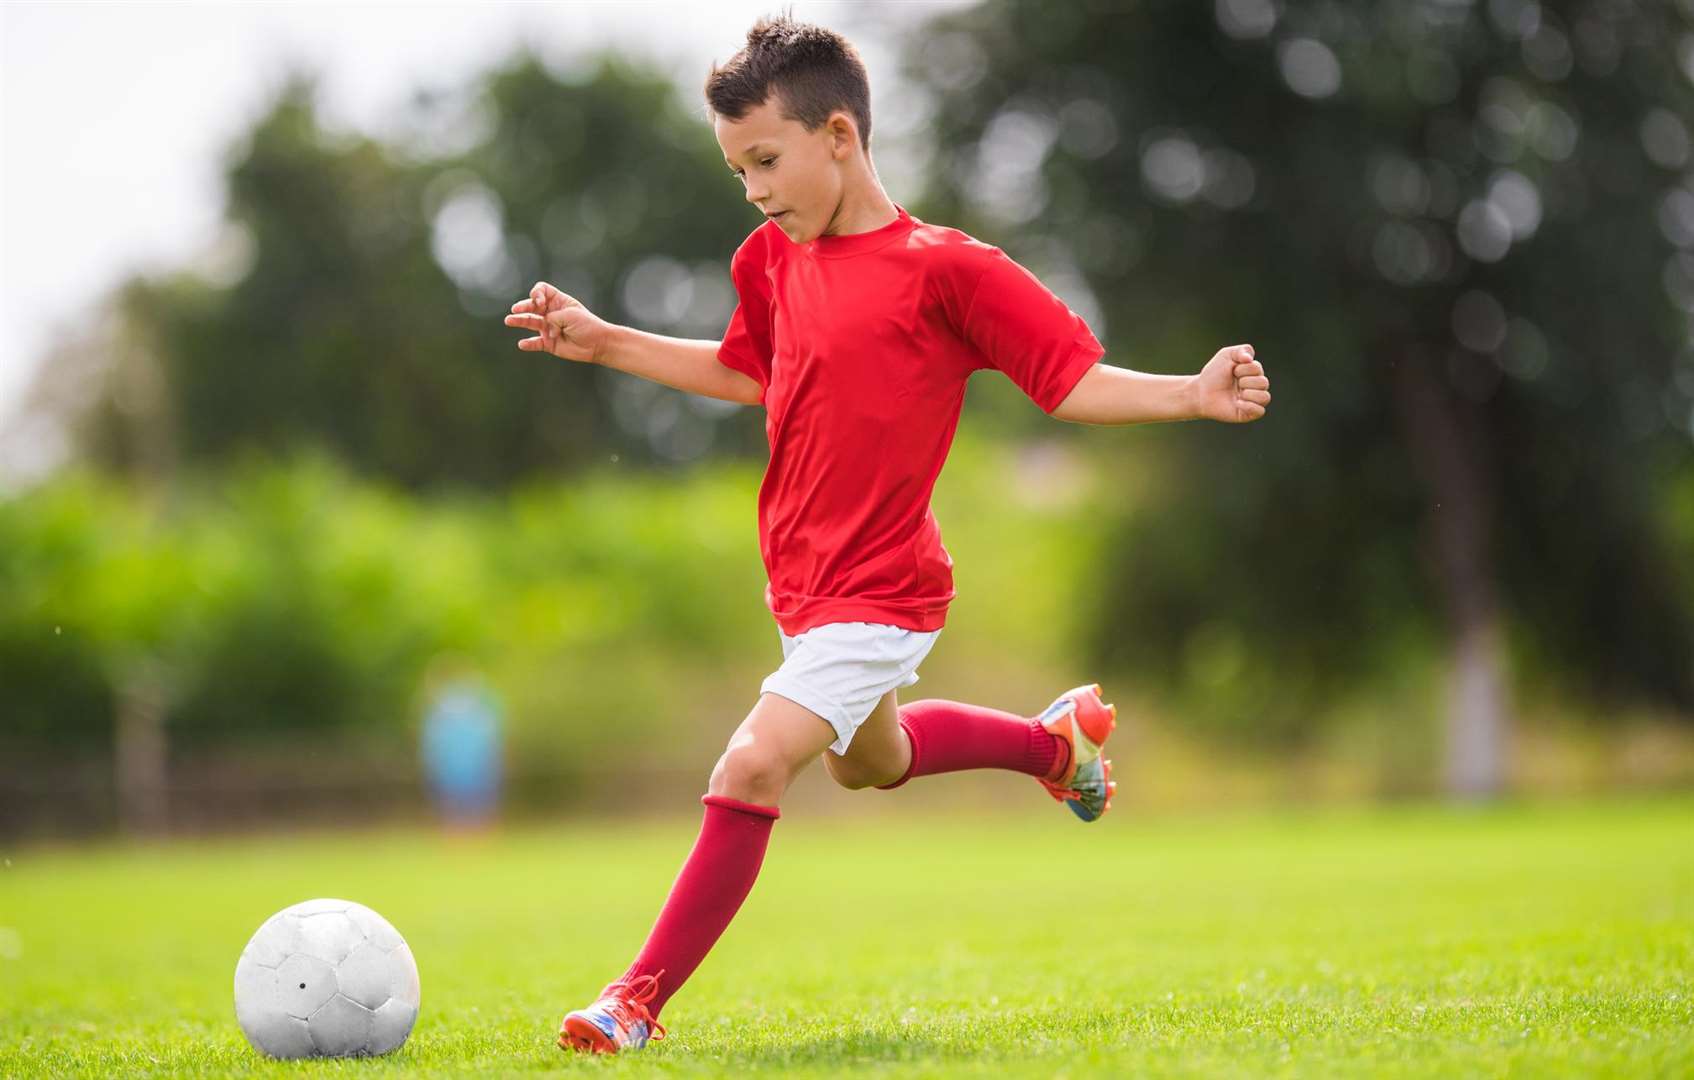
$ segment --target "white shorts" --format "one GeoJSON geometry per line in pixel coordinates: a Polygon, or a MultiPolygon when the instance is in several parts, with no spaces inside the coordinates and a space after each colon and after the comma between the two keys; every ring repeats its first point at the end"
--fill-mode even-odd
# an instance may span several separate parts
{"type": "Polygon", "coordinates": [[[822,717],[838,735],[828,749],[844,755],[854,734],[888,691],[918,683],[917,668],[937,640],[940,630],[922,632],[881,623],[839,622],[819,625],[792,637],[779,630],[784,656],[783,664],[763,681],[761,692],[772,692],[797,703],[822,717]]]}

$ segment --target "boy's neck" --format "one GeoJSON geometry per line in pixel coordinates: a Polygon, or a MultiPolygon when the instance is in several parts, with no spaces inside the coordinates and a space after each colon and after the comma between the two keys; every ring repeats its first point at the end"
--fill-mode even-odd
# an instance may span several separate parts
{"type": "Polygon", "coordinates": [[[846,190],[834,216],[824,231],[824,235],[841,236],[870,232],[889,225],[898,218],[898,210],[874,177],[867,177],[865,183],[846,190]]]}

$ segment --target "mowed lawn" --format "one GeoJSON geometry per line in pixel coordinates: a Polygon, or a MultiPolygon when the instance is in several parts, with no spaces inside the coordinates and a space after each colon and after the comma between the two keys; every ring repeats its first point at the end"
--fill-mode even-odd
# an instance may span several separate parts
{"type": "Polygon", "coordinates": [[[777,823],[761,880],[724,940],[663,1014],[672,1036],[622,1059],[571,1058],[552,1044],[559,1017],[623,969],[646,932],[699,823],[696,816],[623,826],[584,822],[510,830],[481,843],[456,843],[424,830],[8,852],[1,880],[0,1075],[502,1075],[535,1070],[702,1075],[867,1073],[936,1076],[1694,1076],[1694,798],[1464,810],[1435,807],[1145,818],[1122,812],[1085,827],[1036,792],[1007,787],[1027,798],[989,816],[908,815],[818,819],[792,813],[777,823]],[[357,899],[386,915],[410,941],[421,971],[422,1013],[407,1045],[381,1060],[269,1063],[248,1047],[232,1015],[232,969],[250,933],[274,910],[318,895],[357,899]]]}

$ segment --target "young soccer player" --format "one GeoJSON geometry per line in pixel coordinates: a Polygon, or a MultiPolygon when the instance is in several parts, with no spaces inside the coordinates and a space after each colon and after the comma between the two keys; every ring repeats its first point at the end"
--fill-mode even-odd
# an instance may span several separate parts
{"type": "Polygon", "coordinates": [[[534,333],[517,347],[611,367],[698,394],[766,408],[770,458],[757,503],[761,553],[770,579],[764,596],[777,624],[784,657],[711,773],[700,832],[639,955],[591,1004],[564,1016],[560,1047],[610,1054],[665,1036],[657,1015],[723,933],[755,882],[786,787],[816,757],[844,788],[893,790],[915,777],[966,769],[1002,769],[1027,774],[1085,822],[1107,811],[1115,786],[1102,749],[1116,716],[1093,682],[1067,690],[1035,718],[947,700],[897,701],[937,639],[953,594],[951,565],[928,501],[957,426],[968,376],[985,367],[1004,371],[1044,412],[1078,423],[1117,424],[1204,418],[1239,424],[1263,417],[1270,400],[1268,379],[1249,345],[1223,348],[1195,376],[1158,376],[1101,364],[1103,349],[1082,319],[1003,252],[954,229],[924,223],[890,200],[871,165],[868,81],[854,47],[827,29],[780,18],[758,21],[739,54],[711,72],[704,88],[717,139],[749,202],[768,217],[735,252],[730,268],[739,299],[723,341],[674,339],[607,323],[545,282],[513,307],[505,323],[534,333]]]}

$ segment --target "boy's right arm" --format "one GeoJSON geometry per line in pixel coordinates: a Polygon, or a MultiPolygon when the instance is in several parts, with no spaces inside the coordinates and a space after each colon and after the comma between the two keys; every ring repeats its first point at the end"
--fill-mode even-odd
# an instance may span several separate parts
{"type": "Polygon", "coordinates": [[[721,342],[716,341],[673,338],[622,326],[609,326],[607,343],[598,363],[693,393],[748,405],[757,404],[760,399],[760,387],[753,379],[720,363],[717,358],[721,342]]]}
{"type": "Polygon", "coordinates": [[[674,338],[604,322],[573,298],[545,283],[537,283],[528,299],[513,305],[505,325],[531,330],[536,336],[518,341],[518,348],[530,351],[546,351],[562,359],[601,364],[695,394],[745,404],[757,404],[762,390],[755,380],[718,362],[719,341],[674,338]]]}

